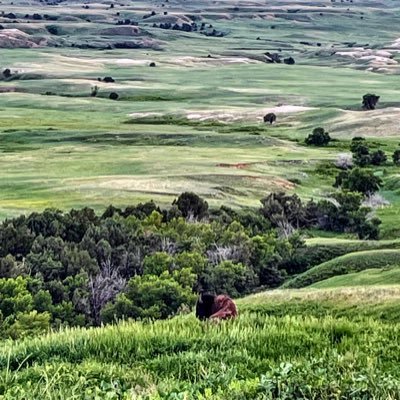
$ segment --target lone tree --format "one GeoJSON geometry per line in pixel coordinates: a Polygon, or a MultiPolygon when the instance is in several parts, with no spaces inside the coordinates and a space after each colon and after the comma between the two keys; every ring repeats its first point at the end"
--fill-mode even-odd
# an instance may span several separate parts
{"type": "Polygon", "coordinates": [[[395,150],[395,151],[392,156],[393,162],[395,165],[400,166],[400,149],[399,149],[395,150]]]}
{"type": "Polygon", "coordinates": [[[197,219],[201,219],[206,216],[208,209],[208,203],[204,200],[194,193],[190,192],[184,192],[178,197],[179,198],[172,203],[177,206],[179,210],[185,218],[192,217],[197,219]]]}
{"type": "Polygon", "coordinates": [[[273,124],[276,120],[277,118],[275,114],[273,113],[269,113],[267,114],[263,117],[264,121],[264,123],[268,123],[273,124]]]}
{"type": "Polygon", "coordinates": [[[377,104],[380,98],[380,96],[376,96],[375,94],[371,94],[369,93],[363,96],[362,106],[364,110],[375,110],[377,104]]]}
{"type": "Polygon", "coordinates": [[[330,134],[323,129],[325,128],[318,127],[320,128],[315,128],[311,134],[305,139],[305,143],[308,145],[320,146],[324,146],[328,145],[331,140],[330,134]]]}

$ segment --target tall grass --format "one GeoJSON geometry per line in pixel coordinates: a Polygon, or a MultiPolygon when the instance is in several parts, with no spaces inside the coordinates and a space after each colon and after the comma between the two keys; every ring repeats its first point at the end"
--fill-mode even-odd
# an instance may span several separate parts
{"type": "Polygon", "coordinates": [[[389,325],[370,319],[354,322],[348,319],[320,318],[293,316],[277,317],[265,315],[260,308],[259,312],[245,312],[236,320],[217,324],[199,322],[192,316],[183,316],[166,321],[126,323],[95,329],[74,329],[34,339],[2,343],[0,351],[0,398],[5,399],[175,399],[371,399],[398,399],[400,391],[400,373],[397,367],[400,360],[398,324],[389,325]]]}

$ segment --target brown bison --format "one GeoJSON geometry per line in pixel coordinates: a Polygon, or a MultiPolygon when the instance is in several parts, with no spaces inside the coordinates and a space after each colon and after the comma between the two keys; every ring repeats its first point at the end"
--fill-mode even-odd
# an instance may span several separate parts
{"type": "Polygon", "coordinates": [[[226,295],[215,295],[207,293],[201,293],[198,299],[196,306],[196,317],[201,320],[210,319],[224,319],[235,318],[238,314],[236,306],[232,299],[226,295]]]}

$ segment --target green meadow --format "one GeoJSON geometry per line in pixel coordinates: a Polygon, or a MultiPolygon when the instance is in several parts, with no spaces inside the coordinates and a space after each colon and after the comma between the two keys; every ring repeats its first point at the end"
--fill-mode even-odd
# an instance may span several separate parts
{"type": "MultiPolygon", "coordinates": [[[[329,199],[338,170],[334,165],[340,154],[349,154],[352,137],[366,137],[371,150],[381,149],[389,159],[372,170],[384,183],[379,193],[385,201],[366,218],[380,217],[380,240],[358,240],[354,233],[303,229],[304,246],[296,247],[296,273],[288,277],[283,266],[283,286],[236,299],[240,316],[232,321],[200,322],[183,306],[177,315],[166,320],[126,320],[94,328],[52,328],[40,336],[23,336],[41,328],[36,310],[16,317],[20,338],[0,340],[0,400],[163,400],[400,400],[400,306],[400,168],[390,158],[400,143],[399,33],[400,7],[393,1],[264,1],[198,0],[101,2],[65,1],[55,4],[5,0],[0,5],[0,182],[0,220],[51,208],[66,210],[90,207],[100,214],[111,204],[122,208],[151,200],[166,208],[183,192],[196,192],[213,208],[223,205],[238,210],[260,207],[260,200],[270,193],[282,191],[300,196],[303,201],[329,199]],[[334,139],[325,147],[306,146],[305,139],[316,127],[323,127],[334,139]],[[190,21],[206,24],[202,32],[159,28],[160,23],[181,24],[190,21]],[[362,110],[362,97],[369,92],[381,96],[376,110],[362,110]],[[266,52],[294,58],[295,64],[267,62],[266,52]],[[273,125],[263,123],[264,114],[274,112],[278,119],[273,125]],[[15,29],[21,31],[25,42],[14,46],[15,29]],[[112,77],[115,82],[105,83],[103,77],[112,77]],[[117,100],[109,99],[112,92],[119,94],[117,100]],[[48,17],[29,17],[36,12],[48,17]],[[15,13],[15,20],[3,13],[15,13]],[[3,73],[9,67],[11,78],[3,73]]],[[[26,250],[49,274],[62,263],[50,250],[62,242],[70,263],[91,259],[86,247],[68,241],[58,232],[57,240],[39,235],[34,240],[48,260],[26,250]]],[[[155,213],[140,220],[132,213],[124,223],[130,234],[140,225],[146,250],[161,237],[161,246],[175,245],[155,213]]],[[[122,218],[115,216],[103,223],[101,234],[93,227],[93,252],[123,252],[101,236],[113,241],[122,218]]],[[[265,239],[265,260],[280,257],[279,246],[293,249],[280,238],[272,251],[272,232],[256,232],[254,243],[265,239]]],[[[173,233],[180,237],[182,249],[199,228],[182,220],[173,233]]],[[[1,258],[0,270],[24,271],[25,260],[1,258]]],[[[48,284],[55,290],[68,284],[68,291],[86,278],[76,275],[48,284]]],[[[246,237],[248,231],[236,219],[225,233],[233,239],[246,237]]],[[[69,305],[61,299],[57,323],[63,325],[69,305]]],[[[121,257],[141,258],[133,238],[128,252],[121,257]]],[[[20,243],[8,243],[6,234],[1,238],[17,255],[20,243]]],[[[204,254],[200,236],[209,236],[206,226],[197,239],[204,254]]],[[[38,232],[47,231],[37,215],[38,232]]],[[[23,233],[3,228],[11,236],[23,233]]],[[[48,229],[57,232],[58,221],[48,229]]],[[[73,216],[63,229],[73,226],[73,216]]],[[[0,326],[6,323],[0,311],[0,326]]]]}

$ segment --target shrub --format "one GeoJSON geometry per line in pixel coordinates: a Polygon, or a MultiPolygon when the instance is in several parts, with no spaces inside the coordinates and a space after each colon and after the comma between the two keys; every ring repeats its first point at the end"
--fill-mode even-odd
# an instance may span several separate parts
{"type": "Polygon", "coordinates": [[[371,164],[378,166],[383,164],[387,161],[387,157],[385,153],[381,150],[377,150],[371,154],[371,164]]]}
{"type": "Polygon", "coordinates": [[[393,163],[396,165],[400,165],[400,149],[398,149],[393,153],[392,160],[393,158],[393,163]]]}
{"type": "Polygon", "coordinates": [[[335,187],[341,187],[352,192],[359,192],[365,195],[374,193],[379,190],[383,183],[380,177],[374,175],[372,170],[357,168],[353,168],[350,172],[344,171],[340,172],[336,178],[335,187]]]}
{"type": "Polygon", "coordinates": [[[177,200],[175,200],[173,204],[177,206],[179,210],[185,218],[192,217],[197,218],[195,219],[200,219],[204,218],[207,214],[208,208],[208,203],[204,200],[194,193],[190,192],[185,192],[180,195],[177,200]]]}
{"type": "Polygon", "coordinates": [[[331,140],[330,134],[323,129],[325,128],[315,128],[312,133],[306,138],[305,143],[308,145],[320,146],[324,146],[328,145],[331,140]]]}

